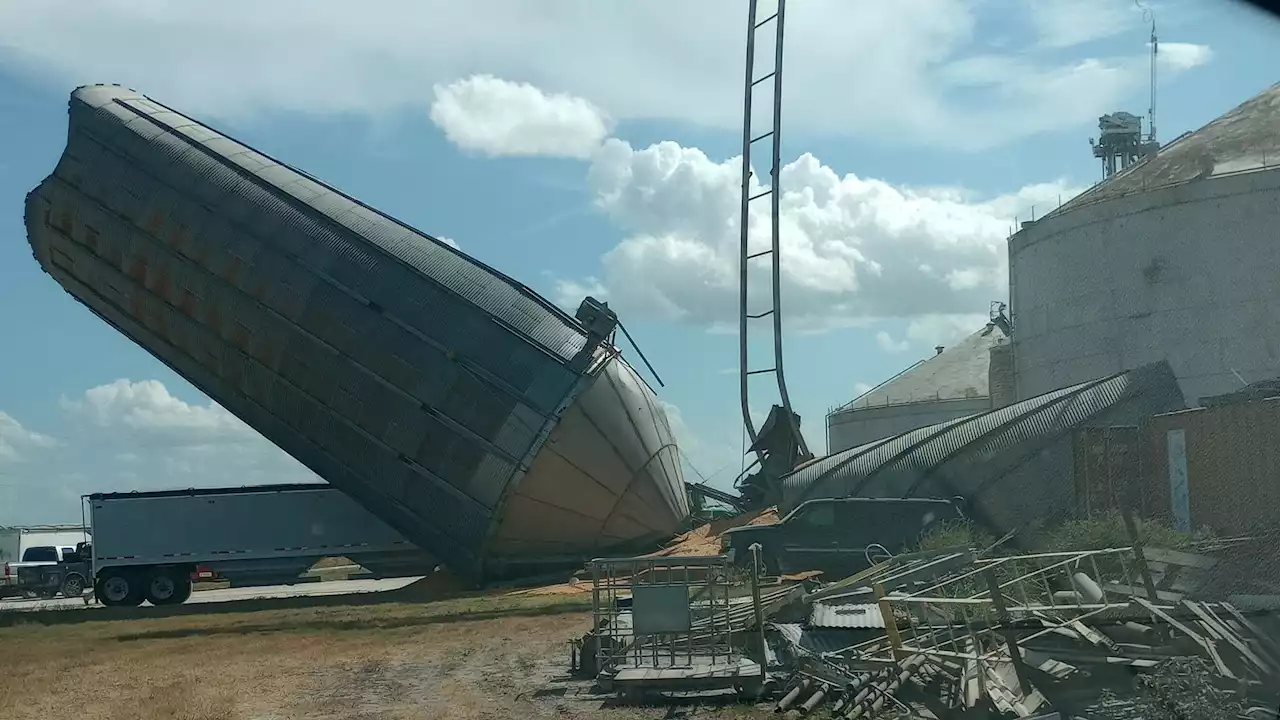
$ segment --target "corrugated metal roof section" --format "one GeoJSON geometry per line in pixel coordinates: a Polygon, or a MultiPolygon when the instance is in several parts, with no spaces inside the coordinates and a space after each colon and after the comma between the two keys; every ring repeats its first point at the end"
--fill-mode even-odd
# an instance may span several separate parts
{"type": "Polygon", "coordinates": [[[1131,166],[1066,203],[1045,218],[1083,206],[1137,192],[1153,190],[1199,178],[1276,168],[1280,162],[1280,85],[1272,86],[1197,130],[1180,136],[1160,149],[1154,156],[1131,166]]]}
{"type": "Polygon", "coordinates": [[[839,408],[835,412],[854,411],[865,408],[920,402],[988,397],[988,373],[990,362],[990,347],[1006,339],[1004,332],[996,325],[990,324],[942,352],[914,365],[898,375],[839,408]]]}
{"type": "Polygon", "coordinates": [[[878,604],[874,602],[814,602],[811,608],[809,623],[811,627],[822,628],[885,629],[885,621],[878,604]]]}
{"type": "Polygon", "coordinates": [[[864,496],[875,497],[947,497],[958,494],[965,496],[988,521],[1014,528],[1044,512],[1067,512],[1073,496],[1070,443],[1055,443],[1073,428],[1095,423],[1135,422],[1142,417],[1182,407],[1181,389],[1167,363],[1162,362],[1062,389],[983,414],[920,429],[877,444],[849,450],[791,474],[783,482],[784,497],[779,510],[786,513],[805,500],[816,497],[864,496]]]}
{"type": "MultiPolygon", "coordinates": [[[[488,541],[504,522],[556,522],[548,512],[523,517],[504,508],[504,500],[534,461],[557,422],[579,393],[610,379],[611,356],[601,348],[585,377],[566,362],[583,342],[582,331],[520,289],[441,245],[404,235],[423,255],[419,258],[385,239],[367,237],[321,218],[322,209],[284,198],[279,186],[232,171],[233,162],[187,140],[198,136],[223,152],[235,150],[203,127],[118,88],[91,88],[73,93],[68,145],[55,172],[28,195],[25,220],[36,259],[70,294],[259,432],[456,571],[482,574],[488,541]],[[477,294],[506,305],[495,316],[467,299],[477,294]],[[550,337],[552,353],[530,338],[550,337]],[[542,336],[534,321],[560,330],[542,336]],[[411,265],[415,262],[438,275],[430,278],[411,265]],[[476,277],[493,286],[476,290],[476,277]]],[[[651,537],[656,527],[676,528],[686,508],[678,466],[655,427],[667,424],[650,391],[637,377],[628,393],[611,393],[614,415],[630,419],[603,428],[604,443],[646,454],[643,472],[623,467],[620,485],[644,475],[634,492],[652,512],[642,524],[619,521],[588,542],[574,525],[559,523],[562,544],[590,554],[600,545],[651,537]]],[[[567,480],[561,490],[566,496],[589,493],[567,480]]],[[[389,222],[362,228],[370,236],[392,227],[389,222]]],[[[248,149],[232,156],[243,164],[248,149]]]]}
{"type": "Polygon", "coordinates": [[[771,623],[768,627],[773,628],[790,645],[813,655],[820,655],[839,652],[847,649],[865,639],[865,635],[849,628],[808,628],[800,624],[792,623],[771,623]]]}
{"type": "MultiPolygon", "coordinates": [[[[574,320],[524,286],[456,250],[369,207],[342,192],[136,92],[118,86],[98,85],[79,88],[72,95],[72,123],[78,106],[91,111],[83,114],[103,143],[133,159],[141,172],[158,171],[192,189],[197,189],[210,210],[241,225],[236,230],[314,261],[318,271],[327,269],[335,256],[348,260],[331,268],[340,282],[408,321],[439,322],[430,292],[424,295],[422,275],[479,307],[493,317],[567,361],[584,345],[585,335],[574,320]]],[[[458,340],[476,340],[461,332],[458,340]]]]}

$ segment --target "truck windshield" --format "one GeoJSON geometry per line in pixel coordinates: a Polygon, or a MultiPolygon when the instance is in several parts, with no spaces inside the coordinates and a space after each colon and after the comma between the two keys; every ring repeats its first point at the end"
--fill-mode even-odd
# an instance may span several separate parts
{"type": "Polygon", "coordinates": [[[57,562],[58,558],[56,548],[51,546],[39,546],[29,548],[25,551],[22,557],[22,562],[57,562]]]}

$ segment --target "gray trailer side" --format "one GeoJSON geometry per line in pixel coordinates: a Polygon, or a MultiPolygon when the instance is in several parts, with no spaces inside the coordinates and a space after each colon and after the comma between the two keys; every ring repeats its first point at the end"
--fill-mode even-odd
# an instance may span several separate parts
{"type": "Polygon", "coordinates": [[[434,559],[337,489],[324,483],[128,493],[102,493],[88,496],[90,522],[93,534],[92,566],[96,596],[107,606],[135,606],[146,600],[155,605],[180,604],[190,596],[193,572],[206,569],[239,585],[266,584],[294,580],[320,557],[343,556],[377,573],[409,575],[425,573],[435,564],[434,559]]]}

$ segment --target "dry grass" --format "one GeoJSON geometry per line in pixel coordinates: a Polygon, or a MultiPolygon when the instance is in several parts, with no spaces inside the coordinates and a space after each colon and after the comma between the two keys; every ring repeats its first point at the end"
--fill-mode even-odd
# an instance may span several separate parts
{"type": "MultiPolygon", "coordinates": [[[[0,719],[21,720],[75,714],[84,719],[135,718],[142,720],[237,720],[479,718],[667,717],[665,710],[654,708],[594,710],[575,701],[538,694],[551,678],[565,675],[569,641],[590,626],[582,596],[509,596],[459,597],[433,602],[189,614],[158,618],[139,613],[135,619],[39,624],[40,614],[0,629],[0,719]]],[[[766,711],[735,707],[681,717],[766,717],[766,711]]]]}

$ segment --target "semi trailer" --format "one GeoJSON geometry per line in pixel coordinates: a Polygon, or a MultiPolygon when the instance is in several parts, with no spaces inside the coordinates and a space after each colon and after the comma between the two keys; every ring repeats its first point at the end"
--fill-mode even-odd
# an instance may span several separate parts
{"type": "Polygon", "coordinates": [[[179,604],[189,599],[194,579],[202,575],[227,580],[233,585],[292,583],[321,557],[345,557],[378,577],[403,577],[430,573],[437,561],[333,486],[316,483],[167,491],[99,493],[85,497],[92,540],[85,546],[79,567],[67,562],[56,578],[48,570],[43,582],[51,588],[63,587],[75,572],[87,573],[81,586],[93,585],[97,599],[106,606],[136,606],[146,601],[156,606],[179,604]]]}

